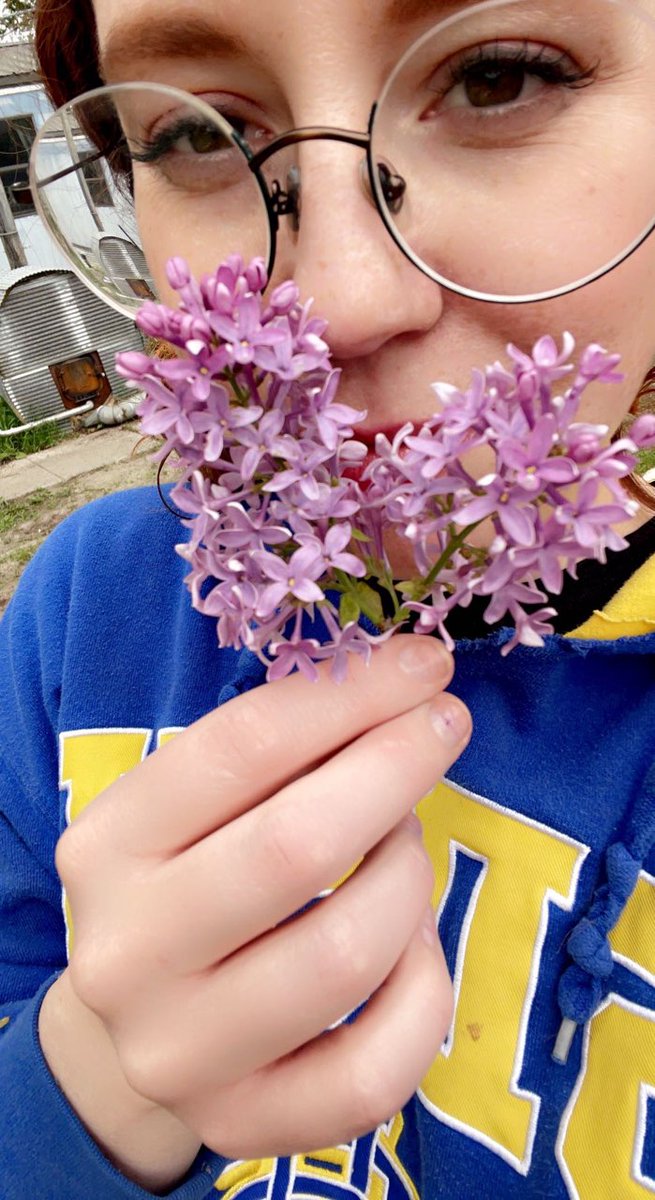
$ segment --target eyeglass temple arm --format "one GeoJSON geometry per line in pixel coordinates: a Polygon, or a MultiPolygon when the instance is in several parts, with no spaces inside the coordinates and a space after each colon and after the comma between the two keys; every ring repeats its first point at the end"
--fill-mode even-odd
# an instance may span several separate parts
{"type": "Polygon", "coordinates": [[[72,173],[79,171],[80,167],[97,161],[106,156],[106,150],[102,150],[86,157],[78,162],[73,164],[46,178],[42,179],[36,181],[37,190],[41,190],[42,188],[67,176],[72,173]]]}
{"type": "MultiPolygon", "coordinates": [[[[328,127],[308,127],[286,133],[277,138],[262,150],[253,155],[247,143],[237,134],[235,138],[248,158],[250,168],[255,172],[275,153],[291,145],[307,141],[322,140],[326,139],[351,144],[367,151],[371,142],[368,134],[328,127]]],[[[38,190],[79,170],[79,166],[92,163],[106,156],[106,149],[87,156],[79,163],[71,165],[43,179],[35,181],[38,190]]]]}

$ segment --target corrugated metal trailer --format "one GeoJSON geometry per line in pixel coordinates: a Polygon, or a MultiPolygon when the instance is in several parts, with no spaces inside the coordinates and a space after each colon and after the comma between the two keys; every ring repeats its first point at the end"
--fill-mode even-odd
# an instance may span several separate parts
{"type": "Polygon", "coordinates": [[[0,391],[22,424],[61,414],[71,407],[70,400],[65,404],[51,367],[72,362],[84,356],[95,362],[99,359],[111,391],[118,399],[136,394],[116,372],[114,358],[118,350],[143,348],[143,337],[130,320],[111,309],[86,288],[76,276],[65,270],[28,269],[14,271],[0,291],[0,391]]]}

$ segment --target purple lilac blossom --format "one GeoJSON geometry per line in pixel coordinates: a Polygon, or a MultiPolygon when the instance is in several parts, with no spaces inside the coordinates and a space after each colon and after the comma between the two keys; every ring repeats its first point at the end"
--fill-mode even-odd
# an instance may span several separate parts
{"type": "Polygon", "coordinates": [[[192,568],[186,580],[194,607],[216,620],[219,645],[249,648],[266,663],[270,680],[298,669],[314,680],[320,661],[330,660],[335,679],[345,679],[349,654],[369,659],[372,649],[412,621],[416,634],[437,634],[452,648],[447,619],[454,608],[483,597],[488,624],[508,618],[515,629],[502,654],[517,645],[540,646],[552,632],[553,609],[544,603],[584,559],[605,560],[606,552],[627,545],[613,527],[637,512],[621,483],[635,467],[637,448],[655,445],[655,416],[638,417],[628,436],[608,445],[608,428],[575,420],[586,386],[618,382],[618,357],[593,344],[573,363],[574,338],[565,332],[561,348],[551,335],[540,338],[530,352],[509,344],[508,361],[474,370],[466,391],[440,381],[432,386],[440,409],[418,429],[408,422],[391,440],[378,434],[375,455],[365,468],[366,446],[357,440],[357,425],[367,414],[337,401],[341,373],[331,365],[325,322],[313,316],[293,281],[282,283],[265,299],[266,273],[262,259],[246,264],[236,255],[197,282],[182,258],[171,259],[166,277],[181,299],[177,310],[148,301],[137,319],[143,333],[168,342],[178,353],[172,360],[130,351],[117,357],[119,372],[145,392],[139,411],[143,433],[163,439],[157,460],[175,453],[181,474],[171,493],[190,536],[177,550],[192,568]],[[392,531],[408,540],[416,566],[413,578],[395,582],[385,542],[392,531]],[[469,451],[482,448],[489,468],[478,478],[471,474],[469,451]],[[470,535],[482,521],[492,526],[488,549],[478,547],[470,535]],[[325,637],[308,636],[303,617],[322,618],[325,637]]]}

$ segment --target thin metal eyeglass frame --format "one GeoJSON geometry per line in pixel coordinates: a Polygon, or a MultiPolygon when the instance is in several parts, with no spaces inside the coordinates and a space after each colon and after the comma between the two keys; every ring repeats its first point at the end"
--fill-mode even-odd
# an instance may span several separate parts
{"type": "MultiPolygon", "coordinates": [[[[276,207],[276,196],[272,194],[261,168],[275,153],[295,144],[320,140],[331,140],[355,146],[365,152],[370,197],[387,231],[400,251],[420,272],[450,292],[484,303],[511,305],[542,302],[572,293],[603,277],[625,261],[641,247],[655,230],[655,213],[650,225],[631,243],[606,264],[581,279],[548,291],[514,296],[481,292],[456,283],[427,265],[413,250],[393,222],[382,190],[383,186],[374,156],[375,121],[380,105],[392,84],[396,75],[411,54],[435,33],[432,29],[404,55],[386,83],[381,98],[371,108],[367,134],[335,127],[303,127],[282,133],[256,153],[233,127],[204,101],[181,89],[139,81],[98,88],[66,103],[57,112],[68,111],[86,99],[94,98],[99,94],[142,87],[149,90],[160,89],[165,92],[189,99],[198,110],[204,110],[243,155],[257,182],[267,214],[270,238],[267,272],[270,277],[274,265],[281,214],[276,207]]],[[[30,166],[30,180],[36,194],[48,185],[78,170],[76,163],[43,180],[37,180],[33,160],[30,166]]],[[[518,0],[491,0],[489,8],[513,4],[518,0]]],[[[105,156],[106,150],[90,156],[84,161],[91,162],[105,156]]],[[[86,285],[95,290],[86,276],[81,276],[86,285]]]]}
{"type": "MultiPolygon", "coordinates": [[[[387,231],[400,251],[418,270],[440,286],[459,295],[484,303],[510,305],[545,302],[575,292],[600,279],[631,257],[648,239],[655,230],[655,214],[649,227],[608,263],[581,279],[548,291],[514,296],[481,292],[453,282],[428,266],[412,249],[392,221],[382,190],[382,185],[373,154],[374,125],[379,105],[376,101],[371,110],[367,134],[334,127],[302,127],[282,133],[260,151],[254,153],[248,144],[235,130],[232,139],[244,154],[257,181],[267,209],[270,233],[270,248],[267,272],[270,278],[275,260],[280,215],[275,205],[275,197],[261,171],[261,166],[277,152],[295,144],[318,140],[330,140],[353,145],[365,151],[371,199],[387,231]]],[[[425,38],[433,36],[431,31],[425,38]]]]}
{"type": "MultiPolygon", "coordinates": [[[[269,252],[267,266],[267,275],[271,277],[277,249],[277,237],[280,227],[280,215],[289,215],[281,213],[277,205],[278,197],[285,194],[279,182],[275,181],[280,189],[278,195],[273,194],[260,168],[276,153],[293,145],[320,140],[331,140],[356,146],[366,152],[370,185],[371,159],[369,134],[328,127],[303,127],[283,133],[259,151],[253,152],[247,141],[234,130],[232,135],[234,141],[246,158],[248,165],[256,180],[263,198],[269,220],[269,252]]],[[[378,200],[374,199],[374,206],[379,209],[378,200]]],[[[371,186],[371,199],[375,197],[371,186]]]]}

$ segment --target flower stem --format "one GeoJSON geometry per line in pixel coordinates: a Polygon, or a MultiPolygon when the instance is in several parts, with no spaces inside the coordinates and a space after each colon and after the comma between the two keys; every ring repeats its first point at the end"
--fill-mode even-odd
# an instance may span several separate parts
{"type": "Polygon", "coordinates": [[[401,616],[402,608],[398,599],[398,593],[396,588],[388,565],[385,565],[383,572],[377,575],[381,584],[385,587],[391,598],[394,608],[394,614],[392,619],[393,625],[405,619],[405,617],[401,616]]]}
{"type": "Polygon", "coordinates": [[[247,406],[251,399],[250,393],[240,387],[236,373],[232,368],[226,367],[224,371],[224,376],[231,387],[238,403],[242,406],[247,406]]]}
{"type": "Polygon", "coordinates": [[[451,539],[439,558],[422,582],[424,592],[429,591],[437,579],[440,573],[448,564],[453,556],[464,544],[472,532],[476,529],[480,522],[476,522],[462,529],[462,532],[451,539]]]}

